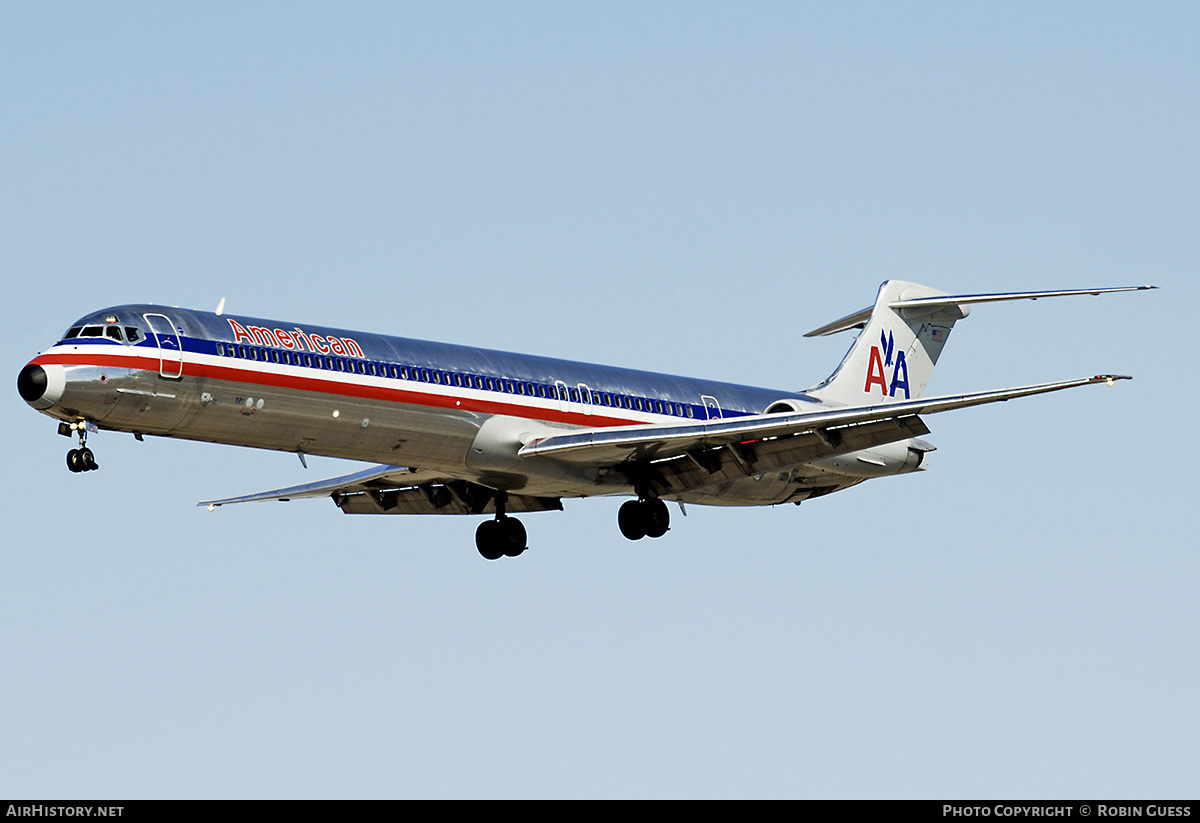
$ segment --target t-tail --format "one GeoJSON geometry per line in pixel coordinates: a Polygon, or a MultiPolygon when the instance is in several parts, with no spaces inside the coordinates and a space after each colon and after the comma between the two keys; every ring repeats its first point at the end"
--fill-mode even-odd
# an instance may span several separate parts
{"type": "Polygon", "coordinates": [[[806,392],[818,400],[837,405],[881,404],[916,399],[922,396],[955,322],[968,316],[971,304],[1048,297],[1086,295],[1150,289],[1154,286],[967,295],[951,295],[924,285],[890,279],[881,285],[874,305],[808,333],[807,337],[823,336],[853,329],[863,330],[831,376],[806,392]]]}

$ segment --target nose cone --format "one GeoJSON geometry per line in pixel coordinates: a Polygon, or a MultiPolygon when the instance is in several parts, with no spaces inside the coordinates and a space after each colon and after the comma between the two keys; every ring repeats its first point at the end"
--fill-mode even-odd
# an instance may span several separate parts
{"type": "Polygon", "coordinates": [[[30,363],[20,371],[17,381],[18,392],[25,401],[35,408],[41,410],[50,408],[56,404],[61,397],[65,383],[65,373],[61,366],[53,365],[43,366],[30,363]]]}
{"type": "Polygon", "coordinates": [[[45,393],[48,383],[45,370],[40,366],[33,364],[28,364],[20,371],[17,381],[18,390],[22,398],[28,402],[35,402],[41,399],[45,393]]]}

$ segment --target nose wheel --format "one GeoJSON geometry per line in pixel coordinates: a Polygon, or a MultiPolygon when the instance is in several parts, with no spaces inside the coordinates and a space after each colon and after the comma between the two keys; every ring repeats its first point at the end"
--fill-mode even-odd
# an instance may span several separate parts
{"type": "MultiPolygon", "coordinates": [[[[91,449],[86,446],[87,431],[85,424],[72,425],[79,437],[80,445],[79,449],[71,449],[66,456],[66,463],[69,470],[74,473],[93,471],[99,468],[91,449]]],[[[66,428],[66,423],[61,425],[66,428]]]]}
{"type": "Polygon", "coordinates": [[[95,460],[93,452],[87,447],[79,449],[72,449],[67,453],[66,462],[69,470],[76,473],[95,470],[99,468],[95,460]]]}

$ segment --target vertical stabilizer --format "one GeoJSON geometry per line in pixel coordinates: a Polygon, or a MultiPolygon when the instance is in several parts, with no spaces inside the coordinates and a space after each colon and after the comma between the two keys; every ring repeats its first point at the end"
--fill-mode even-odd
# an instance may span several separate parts
{"type": "Polygon", "coordinates": [[[819,336],[859,327],[861,332],[838,367],[827,379],[806,392],[821,401],[844,405],[858,405],[901,401],[919,398],[923,394],[954,323],[968,314],[969,310],[965,305],[949,304],[918,305],[898,308],[893,304],[942,296],[947,294],[924,285],[891,279],[881,285],[874,307],[854,314],[812,332],[807,336],[819,336]]]}

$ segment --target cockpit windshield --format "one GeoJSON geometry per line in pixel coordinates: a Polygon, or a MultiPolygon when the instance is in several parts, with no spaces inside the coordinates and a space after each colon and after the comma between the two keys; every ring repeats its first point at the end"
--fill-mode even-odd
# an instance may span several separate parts
{"type": "Polygon", "coordinates": [[[78,338],[103,338],[125,344],[136,344],[145,339],[143,332],[136,326],[120,326],[115,315],[108,315],[103,323],[88,323],[72,326],[63,336],[63,341],[78,338]]]}

